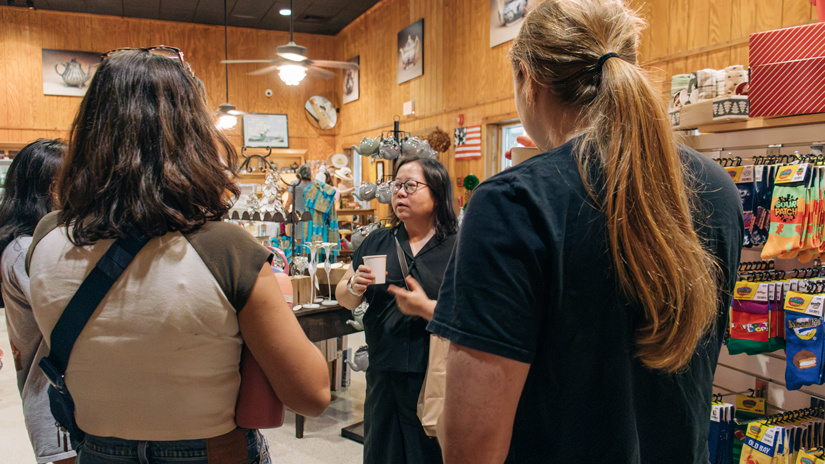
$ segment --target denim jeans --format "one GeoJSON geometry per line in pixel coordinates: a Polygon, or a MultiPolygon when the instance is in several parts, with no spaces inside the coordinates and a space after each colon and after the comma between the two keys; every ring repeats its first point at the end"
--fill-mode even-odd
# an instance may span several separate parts
{"type": "MultiPolygon", "coordinates": [[[[111,437],[100,437],[87,434],[83,442],[77,450],[77,464],[207,464],[206,439],[171,441],[143,441],[129,440],[111,437]]],[[[271,464],[266,438],[256,430],[246,430],[246,437],[248,452],[248,460],[240,464],[271,464]]]]}

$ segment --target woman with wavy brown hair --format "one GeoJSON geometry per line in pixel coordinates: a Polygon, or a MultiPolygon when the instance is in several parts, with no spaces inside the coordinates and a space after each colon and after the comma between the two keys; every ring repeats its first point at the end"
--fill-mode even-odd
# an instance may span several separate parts
{"type": "Polygon", "coordinates": [[[270,266],[271,253],[238,226],[220,221],[238,190],[232,178],[237,155],[229,141],[216,127],[199,84],[178,49],[160,46],[138,49],[119,49],[105,54],[77,113],[57,189],[60,211],[46,216],[37,226],[29,253],[32,305],[39,328],[47,338],[86,275],[117,238],[137,231],[150,237],[94,311],[74,345],[65,374],[65,383],[74,401],[77,426],[87,434],[78,448],[79,464],[117,463],[221,462],[270,463],[265,440],[258,431],[236,427],[234,414],[240,383],[239,362],[243,343],[255,356],[283,404],[303,415],[319,416],[331,399],[325,358],[305,336],[281,292],[270,266]]]}
{"type": "Polygon", "coordinates": [[[446,463],[494,463],[601,462],[620,463],[708,463],[707,434],[713,376],[726,323],[726,309],[738,265],[744,226],[737,190],[727,174],[709,159],[675,142],[661,95],[637,63],[638,35],[644,23],[620,0],[545,0],[529,13],[510,51],[517,109],[525,129],[542,153],[487,180],[474,191],[429,329],[452,340],[448,361],[445,409],[438,428],[446,463]]]}

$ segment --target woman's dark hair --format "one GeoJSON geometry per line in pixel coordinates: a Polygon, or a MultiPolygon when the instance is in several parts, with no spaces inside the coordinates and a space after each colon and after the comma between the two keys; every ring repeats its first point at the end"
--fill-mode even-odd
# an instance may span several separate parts
{"type": "Polygon", "coordinates": [[[15,156],[6,175],[4,189],[0,198],[0,254],[9,243],[21,235],[31,235],[40,219],[52,210],[55,204],[51,190],[52,184],[58,172],[67,147],[59,140],[40,139],[27,145],[15,156]]]}
{"type": "Polygon", "coordinates": [[[306,181],[310,181],[311,179],[311,169],[309,165],[307,164],[302,164],[298,169],[296,175],[297,173],[297,178],[300,180],[306,181]]]}
{"type": "Polygon", "coordinates": [[[118,237],[135,227],[152,237],[161,236],[170,231],[188,232],[197,229],[207,221],[221,219],[240,192],[233,179],[237,160],[237,152],[223,133],[218,129],[197,80],[176,60],[139,50],[125,50],[113,54],[102,62],[90,84],[73,124],[67,158],[61,169],[57,190],[61,211],[59,219],[62,224],[73,224],[72,241],[80,246],[100,239],[118,237]]]}
{"type": "MultiPolygon", "coordinates": [[[[452,184],[446,167],[438,160],[426,157],[411,156],[399,158],[393,173],[393,178],[396,178],[398,171],[403,165],[413,162],[420,164],[426,182],[435,204],[434,226],[436,230],[435,235],[437,240],[441,241],[448,235],[456,232],[458,223],[456,213],[453,205],[452,184]]],[[[393,228],[400,226],[401,222],[391,207],[391,224],[393,228]]]]}

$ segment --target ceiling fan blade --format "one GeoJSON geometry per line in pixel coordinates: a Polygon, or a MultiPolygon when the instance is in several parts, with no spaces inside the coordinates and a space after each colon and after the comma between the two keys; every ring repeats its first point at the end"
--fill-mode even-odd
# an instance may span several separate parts
{"type": "Polygon", "coordinates": [[[311,65],[307,67],[307,75],[314,78],[329,79],[336,76],[336,74],[332,72],[316,66],[311,65]]]}
{"type": "Polygon", "coordinates": [[[265,74],[279,70],[278,69],[278,65],[272,65],[247,73],[250,75],[260,75],[265,74]]]}
{"type": "Polygon", "coordinates": [[[334,61],[324,60],[312,60],[311,64],[324,67],[331,68],[350,69],[355,70],[359,69],[359,65],[355,63],[349,62],[334,61]]]}
{"type": "Polygon", "coordinates": [[[278,63],[283,60],[277,59],[269,59],[267,60],[222,60],[221,63],[232,64],[255,63],[278,63]]]}

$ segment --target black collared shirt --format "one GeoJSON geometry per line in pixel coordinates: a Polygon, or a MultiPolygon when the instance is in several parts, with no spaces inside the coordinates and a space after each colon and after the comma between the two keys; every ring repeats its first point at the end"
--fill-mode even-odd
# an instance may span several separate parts
{"type": "Polygon", "coordinates": [[[403,315],[398,309],[393,295],[386,290],[391,283],[404,288],[404,282],[395,244],[395,233],[404,252],[409,272],[421,285],[429,298],[437,299],[446,267],[455,243],[456,235],[452,234],[439,241],[434,237],[413,257],[405,227],[401,226],[394,229],[379,229],[370,233],[352,255],[353,270],[363,263],[363,256],[387,255],[387,269],[386,283],[368,286],[365,295],[369,308],[364,316],[365,338],[369,346],[370,370],[422,373],[426,371],[429,345],[429,334],[426,329],[427,321],[419,317],[403,315]]]}

